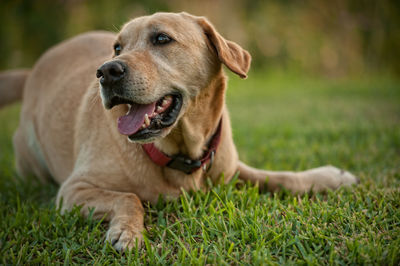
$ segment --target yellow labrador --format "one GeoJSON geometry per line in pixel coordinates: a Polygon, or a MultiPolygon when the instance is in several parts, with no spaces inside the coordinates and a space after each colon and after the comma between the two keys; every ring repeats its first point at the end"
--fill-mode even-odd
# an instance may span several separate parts
{"type": "Polygon", "coordinates": [[[321,191],[355,183],[356,179],[352,174],[331,166],[322,167],[302,172],[276,172],[254,169],[239,161],[237,152],[232,139],[230,121],[225,101],[226,79],[223,71],[222,64],[242,78],[246,78],[251,60],[249,53],[233,42],[224,39],[207,19],[183,13],[157,13],[150,16],[139,17],[125,24],[119,34],[104,32],[94,32],[83,34],[57,45],[42,56],[31,71],[9,72],[1,75],[0,81],[2,95],[18,94],[23,88],[23,102],[20,123],[14,137],[15,154],[18,173],[23,176],[32,174],[44,181],[52,178],[61,185],[57,199],[62,202],[62,211],[69,210],[75,205],[83,205],[82,214],[88,216],[88,208],[95,207],[94,216],[100,218],[107,214],[109,227],[106,238],[118,250],[134,247],[136,238],[140,240],[143,227],[143,201],[155,202],[161,194],[169,198],[176,198],[182,189],[189,190],[203,189],[206,177],[216,182],[223,172],[227,183],[238,170],[241,179],[249,180],[271,191],[277,191],[281,186],[295,193],[302,193],[310,190],[321,191]]]}

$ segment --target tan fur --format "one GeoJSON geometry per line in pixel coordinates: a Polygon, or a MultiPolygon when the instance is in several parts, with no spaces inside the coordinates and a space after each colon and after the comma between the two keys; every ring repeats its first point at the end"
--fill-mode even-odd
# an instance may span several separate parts
{"type": "Polygon", "coordinates": [[[238,45],[223,38],[206,19],[187,14],[159,13],[150,16],[137,18],[126,24],[117,36],[104,32],[87,33],[67,41],[49,50],[36,64],[26,83],[20,124],[14,137],[17,166],[20,175],[34,174],[44,181],[52,177],[61,185],[57,198],[63,202],[62,211],[69,210],[75,205],[83,205],[82,213],[88,216],[88,208],[95,207],[94,215],[99,218],[107,215],[106,220],[111,223],[106,238],[119,250],[134,247],[136,238],[141,239],[144,214],[141,201],[156,202],[160,194],[170,198],[178,197],[182,189],[189,190],[203,189],[206,177],[217,183],[223,172],[226,183],[239,169],[240,178],[251,181],[274,191],[282,186],[296,193],[302,193],[309,190],[320,191],[354,183],[356,179],[350,174],[332,167],[326,167],[298,173],[265,171],[251,168],[240,162],[232,139],[230,122],[225,100],[226,79],[222,69],[221,62],[241,77],[246,77],[250,64],[250,55],[238,45]],[[223,122],[220,144],[211,168],[207,171],[199,170],[189,175],[173,169],[160,167],[152,162],[138,143],[133,143],[118,132],[116,120],[127,112],[127,105],[119,105],[107,111],[103,105],[107,100],[99,91],[99,84],[95,77],[96,69],[106,61],[121,60],[129,66],[129,85],[124,88],[133,101],[140,103],[154,102],[167,93],[177,90],[183,95],[183,107],[175,124],[163,131],[161,135],[152,139],[160,150],[169,155],[180,153],[192,158],[200,158],[209,140],[214,133],[221,117],[223,122]],[[165,47],[156,47],[149,42],[149,34],[155,30],[166,32],[177,41],[165,47]],[[112,57],[114,42],[120,43],[123,48],[121,55],[112,57]]]}
{"type": "Polygon", "coordinates": [[[21,69],[19,70],[15,70],[7,71],[0,73],[0,108],[6,105],[14,102],[21,99],[25,82],[31,70],[25,69],[21,69]]]}

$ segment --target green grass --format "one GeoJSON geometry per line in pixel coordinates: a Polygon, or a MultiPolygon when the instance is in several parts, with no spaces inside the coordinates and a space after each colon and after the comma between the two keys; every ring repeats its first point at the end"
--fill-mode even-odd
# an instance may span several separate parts
{"type": "Polygon", "coordinates": [[[60,263],[123,264],[129,263],[166,264],[377,264],[399,265],[400,258],[400,80],[375,77],[341,80],[329,80],[301,78],[295,76],[267,75],[261,73],[251,73],[248,80],[242,81],[235,77],[231,78],[227,99],[232,119],[234,136],[241,158],[254,166],[276,170],[302,170],[327,164],[346,168],[361,178],[361,184],[351,189],[342,189],[322,195],[292,196],[282,192],[278,194],[259,193],[256,187],[240,182],[235,178],[229,185],[217,185],[208,192],[184,193],[177,201],[161,202],[154,206],[146,206],[145,231],[145,244],[142,249],[121,255],[104,243],[106,225],[93,219],[82,219],[78,209],[61,216],[54,203],[57,190],[55,185],[41,185],[33,181],[20,181],[15,175],[11,139],[18,120],[19,104],[0,110],[0,264],[60,263]]]}

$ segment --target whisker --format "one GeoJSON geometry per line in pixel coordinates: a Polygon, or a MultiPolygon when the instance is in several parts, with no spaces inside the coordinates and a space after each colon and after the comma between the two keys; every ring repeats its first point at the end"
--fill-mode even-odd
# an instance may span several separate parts
{"type": "Polygon", "coordinates": [[[100,98],[98,93],[97,92],[91,100],[90,99],[90,103],[89,110],[91,111],[97,103],[99,99],[100,98]]]}

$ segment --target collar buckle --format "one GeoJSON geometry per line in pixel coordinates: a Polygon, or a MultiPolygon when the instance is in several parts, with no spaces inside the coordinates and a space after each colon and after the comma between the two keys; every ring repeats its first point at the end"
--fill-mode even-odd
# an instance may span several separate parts
{"type": "Polygon", "coordinates": [[[192,160],[186,157],[179,155],[176,156],[175,155],[167,165],[169,167],[174,169],[179,170],[187,174],[191,174],[195,168],[196,169],[197,169],[201,167],[202,163],[200,160],[192,160]]]}

